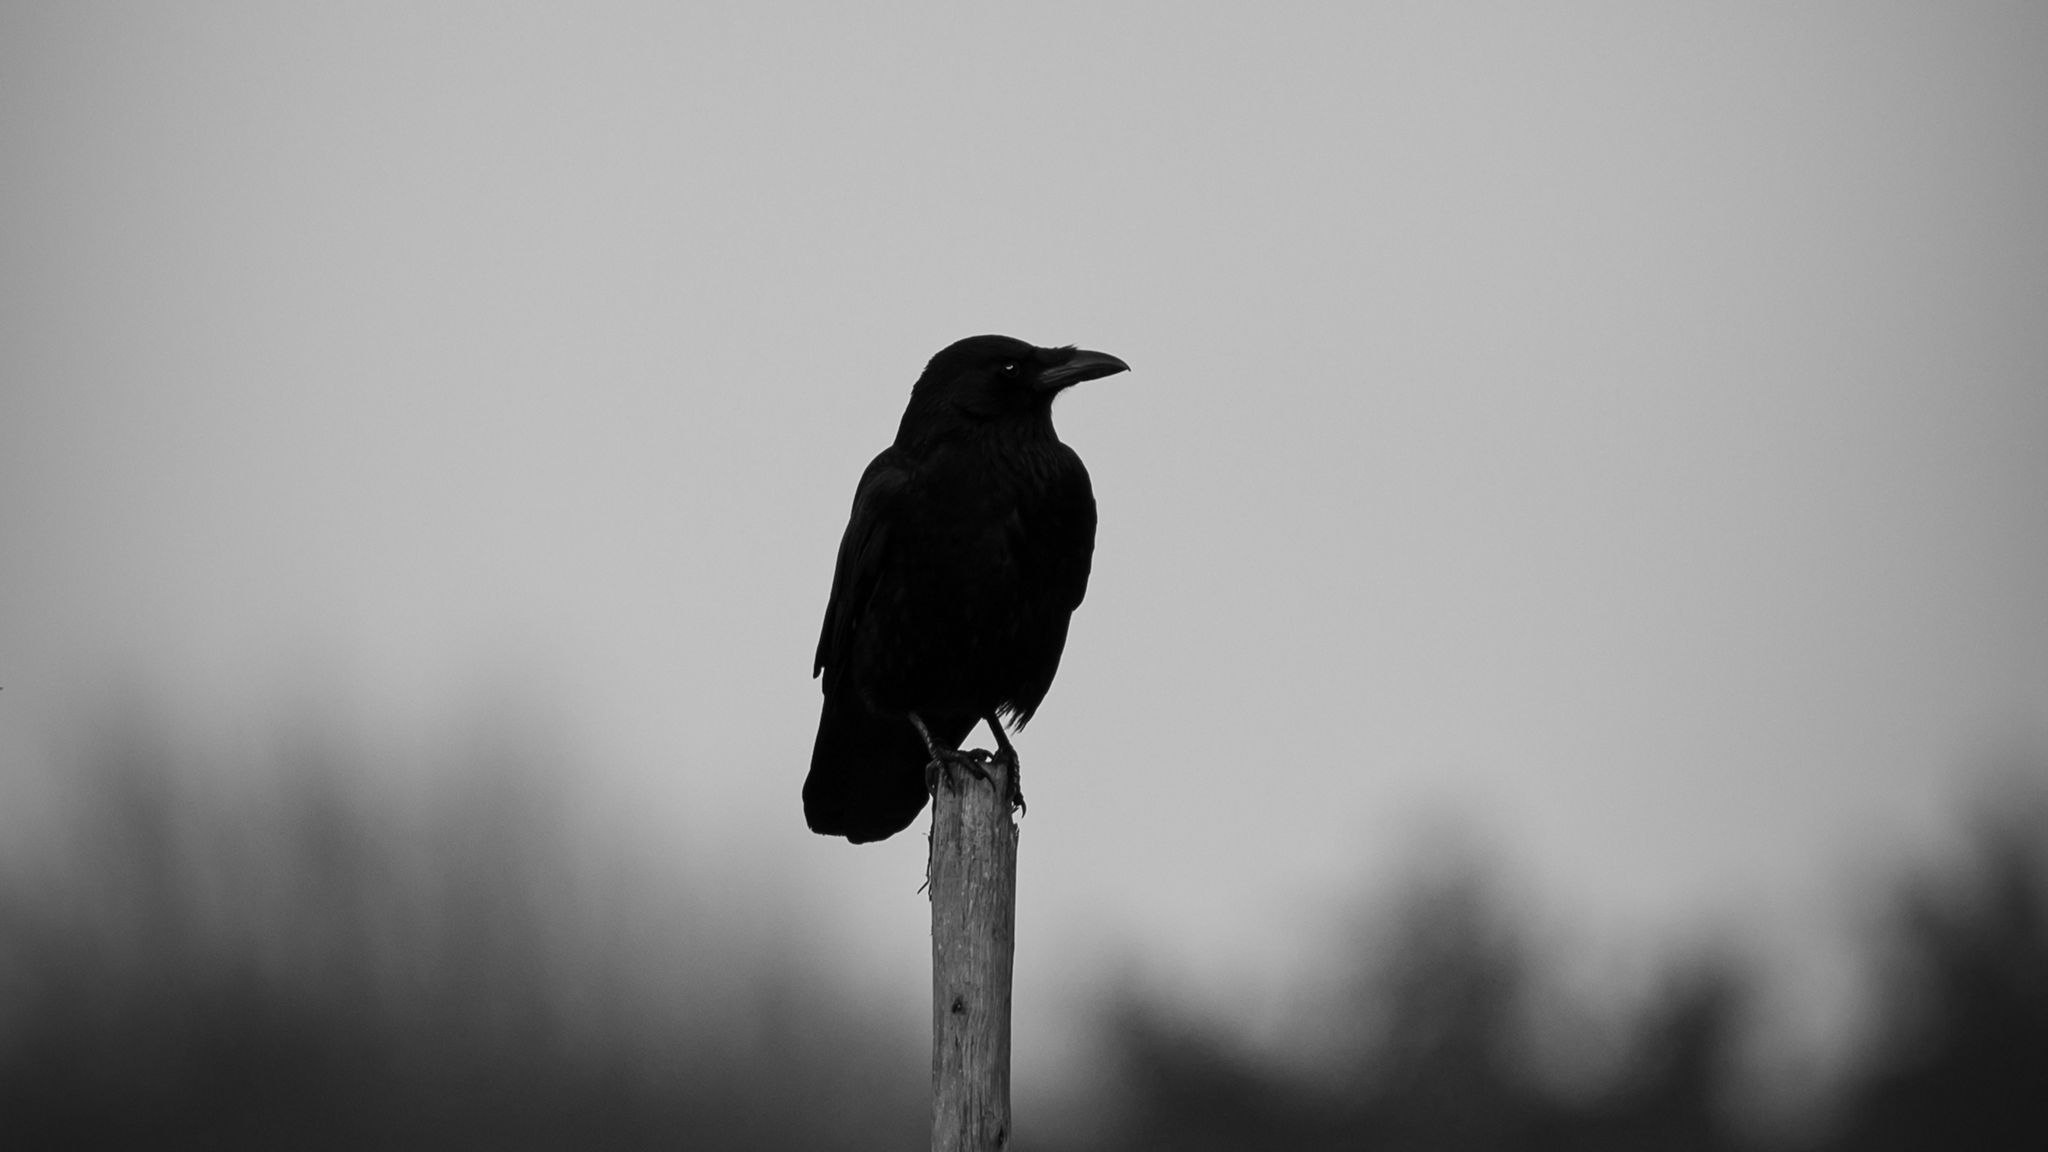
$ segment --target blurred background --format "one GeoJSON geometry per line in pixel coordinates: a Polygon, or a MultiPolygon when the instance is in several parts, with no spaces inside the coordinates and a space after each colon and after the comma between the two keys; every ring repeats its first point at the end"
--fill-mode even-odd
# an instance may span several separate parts
{"type": "Polygon", "coordinates": [[[880,1147],[924,1139],[929,1003],[923,836],[859,848],[808,834],[797,803],[819,701],[809,662],[852,487],[932,351],[984,330],[1113,351],[1136,369],[1063,396],[1057,422],[1093,472],[1102,519],[1093,580],[1051,697],[1019,744],[1034,781],[1020,864],[1015,1093],[1024,1138],[1043,1148],[2041,1148],[2048,1136],[2048,172],[2048,10],[2024,4],[1648,6],[816,5],[0,4],[0,1130],[21,1147],[880,1147]]]}

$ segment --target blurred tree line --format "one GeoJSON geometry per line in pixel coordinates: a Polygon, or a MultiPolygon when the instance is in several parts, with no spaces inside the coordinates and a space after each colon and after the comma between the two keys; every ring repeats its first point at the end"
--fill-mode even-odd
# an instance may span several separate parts
{"type": "MultiPolygon", "coordinates": [[[[880,1020],[829,981],[700,908],[661,928],[609,878],[579,866],[542,774],[516,756],[480,752],[435,803],[379,804],[347,751],[285,741],[261,784],[210,779],[163,730],[121,723],[94,740],[61,781],[65,804],[0,859],[0,1146],[26,1149],[903,1148],[923,1146],[928,1068],[919,1021],[880,1020]]],[[[1277,1053],[1129,988],[1102,1017],[1101,1104],[1071,1103],[1060,1142],[1023,1140],[1072,1152],[1136,1149],[1867,1150],[2048,1148],[2048,832],[2042,793],[2019,790],[1980,821],[1967,868],[1896,877],[1885,931],[1869,950],[1883,977],[1869,1044],[1795,1132],[1757,1124],[1743,1089],[1758,975],[1725,958],[1676,963],[1658,998],[1622,1013],[1621,1037],[1569,1035],[1575,1024],[1541,1014],[1544,980],[1520,927],[1500,911],[1482,874],[1461,872],[1419,886],[1347,965],[1353,973],[1292,1052],[1277,1053]],[[1556,1051],[1607,1053],[1567,1076],[1551,1065],[1556,1051]]]]}

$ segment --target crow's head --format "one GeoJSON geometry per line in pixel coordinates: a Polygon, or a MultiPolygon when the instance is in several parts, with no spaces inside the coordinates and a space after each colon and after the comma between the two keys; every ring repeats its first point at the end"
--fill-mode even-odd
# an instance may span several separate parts
{"type": "Polygon", "coordinates": [[[1070,385],[1130,370],[1118,357],[1073,347],[1041,348],[1007,336],[985,335],[960,340],[934,355],[915,385],[905,417],[904,431],[1045,415],[1055,395],[1070,385]]]}

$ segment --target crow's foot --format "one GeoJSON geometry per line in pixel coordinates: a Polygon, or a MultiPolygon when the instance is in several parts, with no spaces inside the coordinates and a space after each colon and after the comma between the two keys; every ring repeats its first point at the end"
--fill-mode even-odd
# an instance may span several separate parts
{"type": "Polygon", "coordinates": [[[926,763],[925,780],[927,791],[935,792],[943,776],[948,772],[965,772],[985,781],[991,779],[986,766],[990,761],[989,754],[982,750],[957,750],[934,747],[932,759],[926,763]]]}
{"type": "Polygon", "coordinates": [[[969,751],[949,748],[935,739],[921,717],[915,711],[908,713],[908,717],[920,735],[931,758],[924,769],[926,790],[934,794],[942,775],[948,770],[965,771],[985,781],[990,778],[984,765],[989,761],[989,754],[980,750],[969,751]]]}
{"type": "Polygon", "coordinates": [[[1010,788],[1010,802],[1012,810],[1022,814],[1028,812],[1021,785],[1021,762],[997,715],[992,713],[984,716],[984,720],[997,742],[998,750],[992,759],[994,763],[1007,765],[1010,788]]]}
{"type": "Polygon", "coordinates": [[[989,759],[992,764],[1002,766],[1006,769],[1009,785],[1009,796],[1011,809],[1021,814],[1026,813],[1027,809],[1021,786],[1021,764],[1013,747],[1006,746],[989,759]]]}

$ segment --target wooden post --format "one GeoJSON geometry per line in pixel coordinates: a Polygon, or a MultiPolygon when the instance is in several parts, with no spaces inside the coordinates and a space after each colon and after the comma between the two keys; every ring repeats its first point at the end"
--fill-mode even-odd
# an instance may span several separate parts
{"type": "Polygon", "coordinates": [[[930,866],[933,975],[933,1103],[931,1149],[935,1152],[1001,1152],[1011,1143],[1010,1076],[1011,1005],[1018,829],[1011,816],[1009,761],[986,761],[988,782],[956,770],[942,771],[935,793],[930,866]]]}

